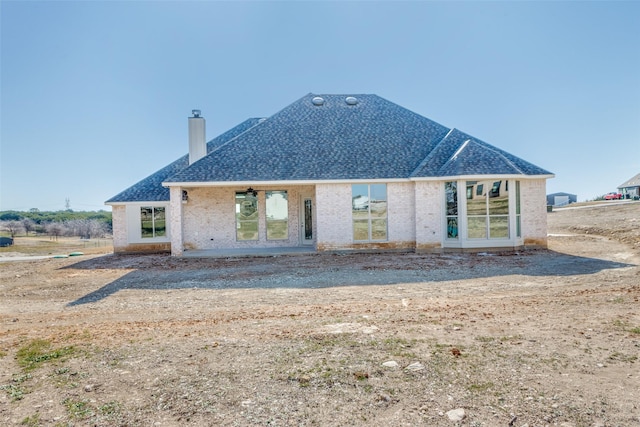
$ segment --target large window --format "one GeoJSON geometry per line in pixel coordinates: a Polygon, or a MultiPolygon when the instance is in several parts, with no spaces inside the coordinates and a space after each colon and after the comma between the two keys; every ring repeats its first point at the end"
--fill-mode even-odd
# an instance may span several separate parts
{"type": "Polygon", "coordinates": [[[266,191],[266,218],[267,240],[283,240],[288,238],[288,200],[286,191],[266,191]]]}
{"type": "Polygon", "coordinates": [[[509,238],[509,208],[508,181],[504,180],[466,181],[467,191],[467,233],[469,239],[505,239],[509,238]]]}
{"type": "Polygon", "coordinates": [[[165,207],[141,207],[140,211],[141,231],[141,237],[145,238],[166,237],[166,222],[165,207]]]}
{"type": "Polygon", "coordinates": [[[245,241],[258,240],[258,199],[253,193],[243,192],[236,192],[235,198],[236,224],[236,237],[238,241],[245,241]]]}
{"type": "Polygon", "coordinates": [[[354,241],[385,241],[388,239],[387,234],[387,199],[386,184],[354,184],[352,187],[352,205],[353,237],[354,241]]]}

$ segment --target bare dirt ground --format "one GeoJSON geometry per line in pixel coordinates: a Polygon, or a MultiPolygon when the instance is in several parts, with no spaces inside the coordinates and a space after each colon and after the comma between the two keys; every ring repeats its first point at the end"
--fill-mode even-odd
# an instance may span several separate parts
{"type": "Polygon", "coordinates": [[[125,256],[95,253],[73,258],[0,262],[0,418],[2,425],[57,426],[348,426],[640,426],[640,203],[620,204],[614,202],[594,207],[557,211],[549,214],[549,250],[496,254],[375,254],[317,255],[214,259],[178,259],[163,255],[125,256]]]}

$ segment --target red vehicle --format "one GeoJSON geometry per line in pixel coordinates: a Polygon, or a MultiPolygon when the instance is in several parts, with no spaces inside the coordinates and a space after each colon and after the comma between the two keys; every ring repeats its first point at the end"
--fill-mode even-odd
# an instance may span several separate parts
{"type": "Polygon", "coordinates": [[[605,200],[617,200],[622,199],[622,194],[614,192],[609,192],[611,193],[607,193],[604,197],[605,200]]]}

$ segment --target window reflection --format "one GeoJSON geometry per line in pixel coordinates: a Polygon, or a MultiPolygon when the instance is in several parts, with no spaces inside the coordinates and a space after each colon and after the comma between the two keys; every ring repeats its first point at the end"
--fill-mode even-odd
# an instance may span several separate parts
{"type": "Polygon", "coordinates": [[[141,238],[147,238],[162,237],[166,236],[166,230],[165,207],[140,207],[141,233],[141,238]]]}
{"type": "Polygon", "coordinates": [[[236,203],[236,237],[238,241],[258,240],[258,206],[257,197],[251,193],[243,192],[237,192],[235,197],[236,203]]]}
{"type": "Polygon", "coordinates": [[[447,229],[447,239],[458,239],[458,211],[457,188],[457,182],[453,181],[445,182],[445,193],[447,229]]]}
{"type": "Polygon", "coordinates": [[[386,184],[352,184],[352,211],[353,237],[354,241],[382,241],[387,240],[387,231],[388,227],[387,212],[387,188],[386,184]]]}
{"type": "Polygon", "coordinates": [[[467,181],[467,219],[468,237],[471,239],[504,239],[509,238],[509,203],[508,180],[484,180],[482,181],[467,181]]]}
{"type": "Polygon", "coordinates": [[[288,238],[288,200],[286,191],[266,191],[266,215],[267,237],[268,240],[282,240],[288,238]]]}

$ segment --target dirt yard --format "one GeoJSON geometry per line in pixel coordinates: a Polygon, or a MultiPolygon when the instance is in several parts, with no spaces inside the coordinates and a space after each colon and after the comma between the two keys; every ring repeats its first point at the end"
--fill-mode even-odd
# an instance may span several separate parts
{"type": "Polygon", "coordinates": [[[2,425],[53,426],[490,426],[640,426],[640,203],[613,203],[549,213],[550,250],[495,254],[379,254],[317,255],[216,259],[178,259],[163,255],[117,256],[96,248],[79,257],[0,262],[0,420],[2,425]]]}

